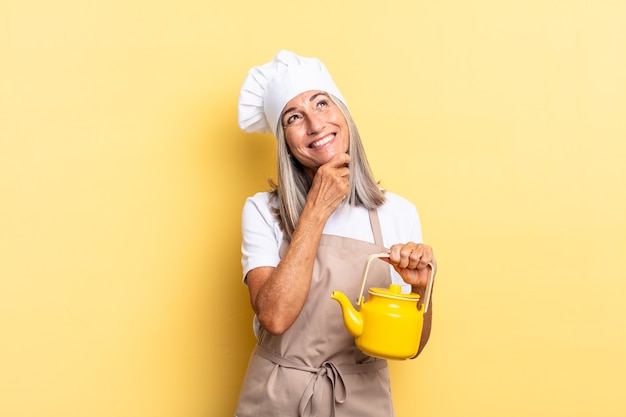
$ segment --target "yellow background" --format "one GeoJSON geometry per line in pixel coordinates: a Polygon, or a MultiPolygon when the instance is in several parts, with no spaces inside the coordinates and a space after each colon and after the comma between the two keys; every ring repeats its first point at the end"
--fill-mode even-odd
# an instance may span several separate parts
{"type": "Polygon", "coordinates": [[[275,175],[273,137],[240,133],[236,123],[236,97],[248,68],[266,62],[281,48],[324,60],[344,94],[362,133],[372,168],[383,186],[414,201],[421,213],[426,241],[435,248],[440,267],[436,288],[434,328],[429,346],[419,360],[390,364],[397,416],[626,416],[626,267],[626,3],[622,1],[466,1],[462,0],[377,2],[321,0],[310,4],[279,1],[3,0],[0,6],[0,415],[4,417],[190,417],[232,415],[253,339],[247,291],[240,282],[240,212],[245,197],[266,188],[266,179],[275,175]]]}

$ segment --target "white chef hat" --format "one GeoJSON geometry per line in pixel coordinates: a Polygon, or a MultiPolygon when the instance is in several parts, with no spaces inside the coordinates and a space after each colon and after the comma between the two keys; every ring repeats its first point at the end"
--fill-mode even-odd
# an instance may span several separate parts
{"type": "Polygon", "coordinates": [[[316,58],[301,57],[289,51],[281,50],[269,63],[254,67],[249,71],[240,92],[238,108],[238,121],[241,129],[248,132],[273,133],[277,135],[278,124],[282,110],[287,103],[297,95],[307,91],[316,90],[324,91],[338,98],[345,104],[345,100],[334,83],[324,64],[316,58]]]}

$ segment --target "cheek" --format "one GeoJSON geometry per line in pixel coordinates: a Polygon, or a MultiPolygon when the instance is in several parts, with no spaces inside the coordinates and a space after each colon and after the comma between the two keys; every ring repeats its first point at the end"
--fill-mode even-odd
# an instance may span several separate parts
{"type": "Polygon", "coordinates": [[[349,148],[350,140],[350,133],[348,125],[344,122],[341,126],[345,150],[347,152],[349,148]]]}
{"type": "Polygon", "coordinates": [[[289,150],[291,151],[296,148],[297,148],[299,143],[301,143],[301,135],[299,135],[296,129],[290,128],[286,130],[285,131],[285,141],[289,150]]]}

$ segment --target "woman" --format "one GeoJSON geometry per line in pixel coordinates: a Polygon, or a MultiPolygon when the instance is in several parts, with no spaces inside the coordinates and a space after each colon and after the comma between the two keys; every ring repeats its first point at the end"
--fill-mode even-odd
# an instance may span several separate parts
{"type": "MultiPolygon", "coordinates": [[[[387,361],[365,355],[355,346],[354,339],[345,329],[339,305],[329,297],[333,290],[356,295],[360,289],[362,269],[368,256],[383,251],[389,252],[388,265],[383,262],[373,263],[368,276],[368,286],[388,287],[391,282],[403,284],[406,292],[423,293],[429,274],[429,263],[435,264],[432,248],[422,243],[420,220],[415,207],[403,198],[380,189],[371,172],[356,128],[343,98],[323,64],[315,58],[305,58],[282,50],[267,64],[252,68],[245,79],[239,98],[239,124],[244,131],[274,133],[278,141],[278,181],[270,192],[258,193],[245,202],[242,219],[244,283],[248,286],[255,317],[254,328],[258,343],[251,357],[241,391],[235,416],[393,416],[387,361]]],[[[429,338],[432,308],[425,316],[418,355],[429,338]]]]}

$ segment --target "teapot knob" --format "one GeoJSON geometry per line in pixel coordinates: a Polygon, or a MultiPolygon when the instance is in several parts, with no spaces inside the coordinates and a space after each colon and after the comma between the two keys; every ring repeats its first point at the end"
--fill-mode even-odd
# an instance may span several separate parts
{"type": "Polygon", "coordinates": [[[397,284],[391,284],[389,287],[389,292],[392,294],[396,295],[400,295],[402,291],[402,286],[397,284]]]}

